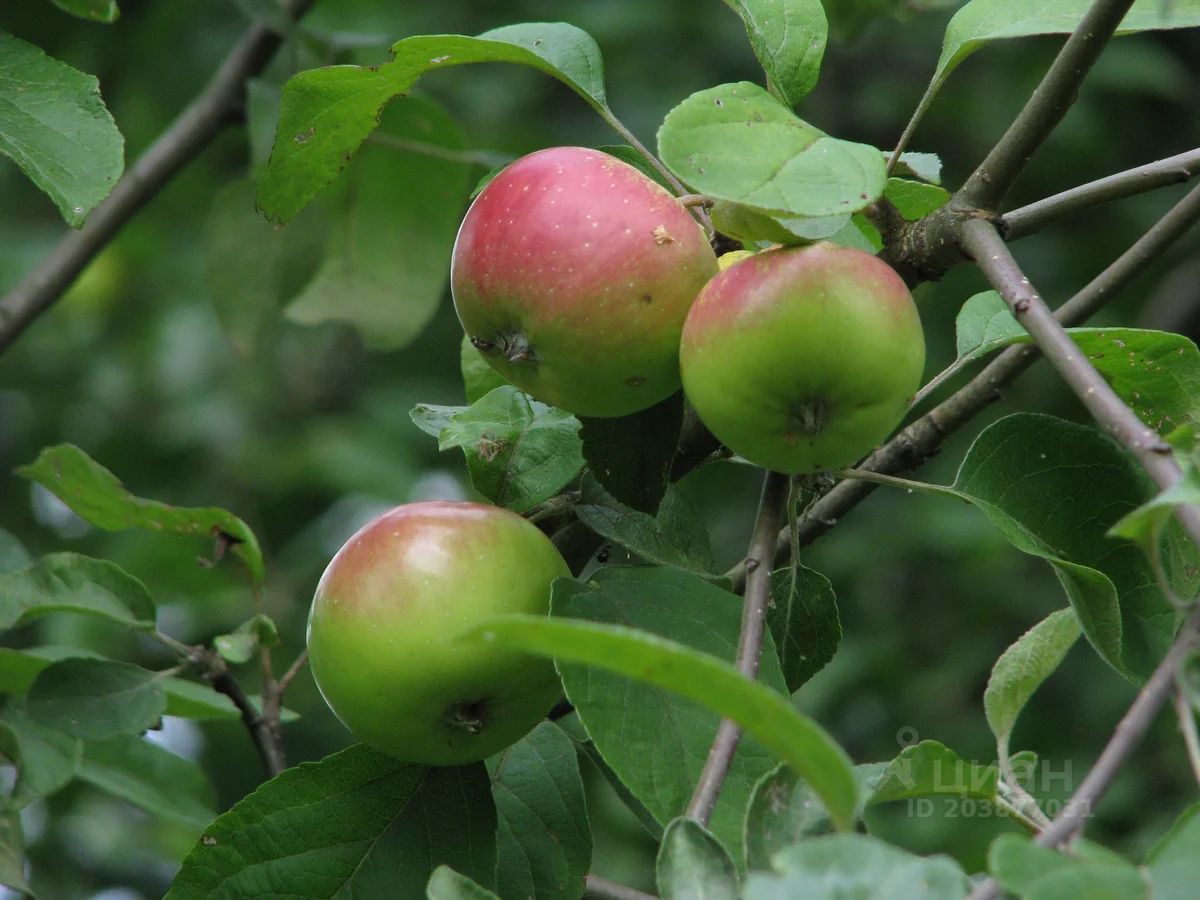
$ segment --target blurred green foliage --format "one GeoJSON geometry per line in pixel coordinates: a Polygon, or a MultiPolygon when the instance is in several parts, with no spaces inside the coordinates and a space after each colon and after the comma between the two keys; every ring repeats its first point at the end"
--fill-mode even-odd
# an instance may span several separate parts
{"type": "MultiPolygon", "coordinates": [[[[279,625],[283,665],[302,649],[308,600],[322,568],[347,535],[373,513],[398,502],[470,491],[459,453],[444,454],[408,420],[415,403],[462,404],[458,326],[446,296],[417,340],[399,351],[373,352],[345,325],[276,322],[248,352],[240,352],[221,327],[205,274],[213,201],[251,172],[251,134],[241,124],[227,130],[124,228],[61,301],[0,358],[0,523],[36,554],[66,549],[112,559],[146,582],[161,606],[160,628],[189,642],[232,631],[253,609],[240,568],[196,565],[213,548],[168,536],[91,531],[48,494],[10,474],[48,444],[75,442],[142,496],[188,506],[222,506],[246,520],[261,539],[269,568],[263,606],[279,625]]],[[[1020,633],[1065,601],[1049,567],[1013,550],[979,513],[944,499],[880,491],[803,557],[833,581],[846,634],[836,657],[796,697],[860,761],[889,759],[917,737],[939,739],[967,757],[990,762],[993,751],[980,700],[991,663],[1020,633]]],[[[648,144],[665,114],[687,94],[719,83],[762,78],[737,18],[721,2],[593,0],[385,4],[368,0],[321,0],[304,24],[326,40],[288,42],[262,81],[268,88],[303,68],[340,61],[379,63],[390,43],[409,34],[478,31],[524,20],[566,20],[591,32],[605,53],[610,103],[648,144]]],[[[258,3],[124,3],[116,25],[97,26],[23,0],[0,9],[0,27],[98,78],[133,160],[204,84],[258,3]]],[[[1080,101],[1017,187],[1014,204],[1200,144],[1194,101],[1200,79],[1200,38],[1184,33],[1121,39],[1107,50],[1080,101]]],[[[836,137],[888,146],[896,139],[933,68],[951,6],[942,0],[828,2],[834,35],[818,87],[800,109],[806,119],[836,137]]],[[[194,837],[78,784],[24,814],[35,885],[45,897],[160,896],[194,837]]],[[[508,158],[549,144],[611,144],[613,135],[588,107],[552,79],[515,67],[469,68],[430,75],[419,90],[444,104],[483,159],[508,158]]],[[[942,154],[947,185],[956,187],[997,138],[1045,69],[1059,41],[1039,39],[990,46],[956,71],[919,132],[913,148],[942,154]]],[[[1132,688],[1081,643],[1034,700],[1015,731],[1014,749],[1033,748],[1055,776],[1041,795],[1068,794],[1131,698],[1132,688]]],[[[1067,298],[1153,222],[1180,193],[1172,188],[1080,216],[1021,243],[1017,255],[1052,302],[1067,298]]],[[[1164,718],[1119,779],[1090,836],[1137,855],[1157,838],[1195,790],[1171,722],[1164,718]]],[[[0,291],[12,286],[64,232],[55,208],[12,165],[0,160],[0,291]]],[[[1124,293],[1102,320],[1197,332],[1200,293],[1185,272],[1199,245],[1194,234],[1124,293]]],[[[201,759],[225,808],[260,782],[259,760],[239,723],[168,720],[159,736],[172,750],[201,759]]],[[[1004,825],[938,804],[929,817],[913,817],[902,804],[871,813],[876,833],[917,851],[948,850],[970,870],[981,868],[987,843],[1004,825]]],[[[594,871],[643,888],[652,885],[653,842],[594,770],[586,769],[596,842],[594,871]]],[[[683,487],[705,512],[724,566],[737,561],[748,536],[759,476],[748,468],[717,464],[689,476],[683,487]]],[[[954,357],[953,317],[962,301],[983,287],[979,273],[963,268],[918,293],[928,337],[931,375],[954,357]]],[[[160,649],[103,626],[59,617],[14,632],[14,644],[75,642],[149,665],[166,663],[160,649]]],[[[286,727],[291,761],[316,759],[349,743],[304,673],[287,697],[302,719],[286,727]]],[[[989,417],[1026,408],[1082,419],[1081,410],[1040,365],[992,407],[989,417]]],[[[954,436],[921,477],[948,483],[971,438],[954,436]]],[[[303,258],[289,277],[306,278],[303,258]]],[[[242,677],[254,691],[254,665],[242,677]]]]}

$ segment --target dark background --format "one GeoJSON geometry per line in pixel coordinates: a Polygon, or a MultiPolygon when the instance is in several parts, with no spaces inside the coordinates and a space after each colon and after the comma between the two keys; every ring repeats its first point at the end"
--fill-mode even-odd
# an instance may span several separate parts
{"type": "MultiPolygon", "coordinates": [[[[415,402],[462,403],[457,324],[447,296],[433,322],[409,348],[370,354],[349,327],[278,324],[254,354],[238,354],[220,329],[205,282],[205,224],[214,191],[248,172],[247,131],[228,129],[123,230],[60,303],[0,358],[0,523],[36,554],[64,548],[113,559],[147,583],[161,606],[160,628],[186,641],[205,641],[246,619],[251,603],[237,567],[202,568],[194,560],[210,549],[184,539],[90,530],[49,495],[10,474],[45,445],[70,440],[110,468],[137,494],[179,504],[224,506],[250,522],[263,544],[270,572],[265,604],[284,637],[276,658],[286,663],[300,650],[310,594],[326,562],[352,529],[386,506],[433,496],[466,496],[465,471],[457,451],[443,455],[407,418],[415,402]]],[[[1012,549],[977,511],[944,499],[880,491],[804,555],[804,563],[829,575],[838,593],[845,633],[839,655],[796,696],[860,762],[892,758],[901,738],[936,738],[975,760],[994,758],[980,700],[991,664],[1012,639],[1066,600],[1049,567],[1012,549]]],[[[278,84],[299,69],[335,61],[379,62],[392,41],[415,33],[476,32],[521,20],[564,20],[590,31],[604,51],[611,106],[648,145],[666,111],[690,93],[726,81],[762,79],[737,17],[717,0],[570,0],[413,4],[320,0],[305,25],[361,46],[341,52],[288,43],[265,77],[278,84]]],[[[30,0],[0,8],[0,27],[99,79],[133,160],[203,85],[248,21],[254,3],[126,2],[114,27],[92,25],[30,0]]],[[[1021,180],[1011,205],[1200,144],[1200,40],[1185,33],[1119,39],[1105,53],[1079,102],[1021,180]]],[[[835,136],[888,147],[895,141],[931,74],[952,2],[838,1],[821,82],[799,114],[835,136]]],[[[35,885],[43,897],[159,897],[196,835],[151,818],[86,786],[73,786],[24,814],[35,885]]],[[[551,78],[515,67],[470,67],[435,74],[418,85],[454,113],[473,147],[513,157],[549,144],[613,144],[615,136],[579,99],[551,78]]],[[[1060,42],[1053,38],[1001,43],[978,52],[951,77],[912,145],[942,155],[948,186],[960,184],[1028,96],[1060,42]]],[[[1013,746],[1034,749],[1059,778],[1043,796],[1075,786],[1134,692],[1081,643],[1023,716],[1013,746]]],[[[1078,216],[1018,245],[1018,258],[1052,304],[1066,299],[1156,220],[1181,191],[1169,189],[1078,216]]],[[[1196,794],[1172,720],[1165,715],[1119,779],[1090,835],[1138,856],[1196,794]]],[[[1200,304],[1195,233],[1118,297],[1101,320],[1194,332],[1200,304]]],[[[65,230],[52,204],[0,158],[0,291],[13,285],[65,230]]],[[[260,765],[241,726],[167,720],[158,740],[203,762],[225,808],[259,783],[260,765]]],[[[879,833],[919,852],[946,851],[978,870],[989,840],[1004,824],[938,803],[927,818],[898,806],[873,815],[879,833]]],[[[688,477],[684,487],[704,507],[722,562],[736,562],[747,539],[759,477],[750,469],[718,464],[688,477]]],[[[648,888],[654,844],[587,767],[596,840],[595,872],[648,888]]],[[[985,286],[979,273],[965,267],[917,293],[928,334],[930,376],[953,357],[953,318],[962,301],[985,286]]],[[[304,673],[286,700],[303,718],[286,729],[292,762],[315,759],[350,743],[304,673]]],[[[154,647],[92,623],[53,617],[8,637],[16,643],[82,643],[150,665],[166,664],[154,647]]],[[[1081,419],[1079,406],[1040,363],[979,422],[1025,408],[1081,419]]],[[[952,438],[919,477],[948,482],[977,428],[952,438]]]]}

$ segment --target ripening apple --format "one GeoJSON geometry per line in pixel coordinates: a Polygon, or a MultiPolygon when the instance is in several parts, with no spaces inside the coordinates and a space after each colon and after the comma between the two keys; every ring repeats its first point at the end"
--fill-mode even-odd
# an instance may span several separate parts
{"type": "Polygon", "coordinates": [[[680,389],[678,358],[680,332],[689,307],[703,285],[717,270],[716,258],[700,226],[669,192],[632,166],[598,150],[560,146],[526,155],[500,172],[475,199],[460,228],[453,252],[451,282],[456,311],[470,340],[503,377],[537,399],[585,417],[615,417],[645,409],[680,389]]]}
{"type": "Polygon", "coordinates": [[[405,762],[439,765],[463,765],[490,756],[520,739],[544,717],[563,693],[552,662],[501,647],[463,644],[455,636],[486,617],[507,613],[548,614],[552,581],[570,573],[560,553],[540,530],[517,514],[498,507],[462,502],[418,502],[394,508],[365,525],[335,555],[318,584],[308,622],[310,665],[320,691],[335,714],[358,739],[405,762]]]}
{"type": "Polygon", "coordinates": [[[685,393],[706,426],[731,450],[762,468],[797,474],[850,466],[871,450],[899,424],[923,375],[925,341],[918,312],[905,283],[888,265],[866,252],[825,243],[766,251],[734,263],[710,281],[697,298],[686,321],[681,342],[681,368],[685,393]]]}

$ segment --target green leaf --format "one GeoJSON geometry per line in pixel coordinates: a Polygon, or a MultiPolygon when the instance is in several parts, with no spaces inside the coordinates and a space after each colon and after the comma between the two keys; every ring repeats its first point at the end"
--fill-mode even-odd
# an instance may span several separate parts
{"type": "Polygon", "coordinates": [[[288,243],[299,231],[286,233],[270,224],[255,208],[251,184],[245,180],[236,180],[221,187],[213,197],[203,231],[205,286],[223,330],[237,351],[248,356],[254,352],[272,327],[277,327],[282,305],[290,293],[284,275],[288,243]]]}
{"type": "MultiPolygon", "coordinates": [[[[1182,335],[1167,332],[1122,328],[1071,328],[1068,333],[1114,390],[1142,419],[1164,435],[1184,426],[1200,424],[1200,352],[1193,341],[1182,335]]],[[[989,291],[971,297],[960,310],[956,323],[959,364],[964,364],[998,349],[1017,343],[1031,343],[1032,339],[1016,321],[997,292],[989,291]]]]}
{"type": "MultiPolygon", "coordinates": [[[[759,779],[746,812],[745,833],[746,867],[751,870],[769,869],[775,853],[809,837],[834,831],[833,825],[823,804],[807,782],[782,763],[759,779]]],[[[862,810],[873,791],[872,785],[887,767],[886,762],[854,766],[854,776],[859,786],[859,805],[855,812],[855,822],[860,821],[862,810]]]]}
{"type": "MultiPolygon", "coordinates": [[[[13,694],[26,693],[40,672],[56,662],[70,658],[103,659],[101,655],[93,651],[71,646],[45,645],[19,650],[0,647],[0,693],[13,694]]],[[[241,714],[228,697],[217,692],[209,685],[173,676],[159,676],[166,698],[165,715],[197,719],[217,719],[238,720],[241,714]]],[[[284,709],[283,721],[293,721],[299,717],[293,711],[284,709]]]]}
{"type": "Polygon", "coordinates": [[[0,884],[30,898],[35,897],[24,876],[25,861],[24,842],[19,813],[3,811],[0,815],[0,884]]]}
{"type": "MultiPolygon", "coordinates": [[[[611,670],[684,696],[738,722],[744,729],[809,779],[840,827],[849,827],[856,800],[857,789],[847,756],[818,725],[796,711],[783,695],[760,683],[746,680],[728,663],[675,642],[622,626],[515,615],[493,618],[463,636],[499,642],[534,653],[611,670]]],[[[640,750],[653,745],[654,740],[637,743],[640,750]]]]}
{"type": "Polygon", "coordinates": [[[473,880],[455,871],[444,864],[437,867],[430,878],[426,891],[427,900],[501,900],[497,895],[483,887],[473,880]]]}
{"type": "Polygon", "coordinates": [[[749,207],[725,201],[717,201],[709,211],[716,230],[746,243],[764,242],[785,245],[809,244],[821,240],[832,240],[834,236],[843,233],[850,224],[852,217],[848,214],[818,217],[772,216],[749,207]]]}
{"type": "Polygon", "coordinates": [[[609,494],[621,504],[650,515],[656,514],[670,482],[671,467],[676,453],[683,416],[683,395],[678,393],[640,412],[617,418],[581,418],[582,453],[590,472],[609,494]]]}
{"type": "Polygon", "coordinates": [[[747,877],[743,897],[747,900],[778,900],[782,898],[817,898],[868,897],[872,900],[908,900],[918,897],[928,900],[962,900],[969,890],[969,881],[959,865],[948,857],[919,857],[872,837],[856,834],[832,834],[810,838],[781,851],[773,859],[776,873],[754,872],[747,877]]]}
{"type": "Polygon", "coordinates": [[[753,50],[767,76],[768,83],[784,103],[793,106],[812,90],[817,81],[828,34],[828,26],[821,0],[729,0],[724,0],[742,19],[753,50]]]}
{"type": "Polygon", "coordinates": [[[661,159],[680,179],[699,192],[769,213],[813,217],[844,215],[865,208],[883,194],[886,180],[884,161],[878,149],[833,138],[801,120],[765,90],[748,82],[721,85],[691,95],[668,114],[657,136],[661,159]]]}
{"type": "Polygon", "coordinates": [[[1054,569],[1090,642],[1106,661],[1135,681],[1147,677],[1164,653],[1174,634],[1175,614],[1138,547],[1116,543],[1104,536],[1109,527],[1148,496],[1149,482],[1121,449],[1092,429],[1044,415],[1015,414],[992,424],[975,440],[961,466],[952,493],[978,507],[1018,550],[1045,559],[1054,569]]]}
{"type": "Polygon", "coordinates": [[[111,531],[139,528],[145,530],[219,538],[230,543],[232,552],[243,561],[255,582],[261,583],[264,576],[262,555],[256,538],[245,522],[223,509],[175,507],[131,495],[113,473],[98,464],[77,447],[68,443],[44,449],[34,462],[16,470],[18,474],[45,487],[57,496],[78,515],[96,527],[111,531]]]}
{"type": "Polygon", "coordinates": [[[409,415],[422,430],[438,436],[441,451],[460,446],[464,450],[473,487],[497,504],[521,512],[551,497],[577,476],[583,465],[578,419],[568,413],[533,400],[513,386],[501,386],[467,408],[418,405],[409,415]]]}
{"type": "Polygon", "coordinates": [[[50,0],[55,6],[77,17],[106,24],[111,24],[119,18],[120,13],[119,8],[115,0],[50,0]]]}
{"type": "Polygon", "coordinates": [[[474,37],[458,35],[424,35],[407,38],[392,46],[393,60],[375,67],[337,66],[303,71],[285,83],[273,152],[259,187],[258,203],[270,218],[288,221],[326,186],[378,124],[383,107],[394,97],[407,92],[422,74],[431,70],[470,63],[501,62],[526,65],[547,73],[570,87],[598,111],[607,114],[601,54],[594,41],[582,30],[563,23],[529,23],[496,29],[474,37]]]}
{"type": "Polygon", "coordinates": [[[1007,755],[1009,737],[1020,713],[1036,690],[1057,668],[1082,631],[1075,611],[1069,608],[1053,613],[1026,632],[1001,655],[993,667],[984,695],[984,706],[988,724],[997,740],[1002,758],[1007,755]]]}
{"type": "Polygon", "coordinates": [[[668,485],[657,515],[651,516],[625,506],[610,496],[589,471],[583,477],[581,502],[573,509],[579,520],[597,534],[626,548],[649,562],[672,566],[705,575],[715,575],[717,567],[709,536],[698,511],[676,485],[668,485]]]}
{"type": "Polygon", "coordinates": [[[469,182],[471,164],[453,155],[465,146],[461,131],[446,111],[430,100],[412,96],[388,107],[376,137],[389,144],[371,144],[357,154],[330,205],[334,207],[329,240],[315,276],[287,307],[286,316],[306,326],[335,321],[353,324],[369,348],[391,351],[413,343],[438,309],[447,282],[451,252],[469,182]],[[415,136],[427,148],[445,148],[445,157],[414,150],[406,141],[415,136]]]}
{"type": "Polygon", "coordinates": [[[1148,555],[1158,553],[1163,531],[1176,507],[1200,503],[1200,472],[1192,461],[1186,461],[1181,465],[1182,477],[1171,487],[1159,493],[1147,502],[1125,516],[1111,527],[1108,534],[1114,537],[1121,537],[1137,542],[1148,555]]]}
{"type": "Polygon", "coordinates": [[[17,766],[17,776],[9,798],[9,807],[18,810],[32,801],[52,795],[73,779],[79,767],[83,742],[56,729],[46,727],[31,718],[26,712],[23,702],[11,698],[0,714],[0,757],[17,766]]]}
{"type": "MultiPolygon", "coordinates": [[[[719,718],[702,705],[674,696],[669,685],[639,685],[600,668],[563,663],[559,666],[567,696],[604,761],[663,826],[684,812],[717,730],[719,718]]],[[[667,568],[609,566],[593,574],[586,587],[571,579],[557,581],[552,596],[552,615],[636,629],[730,662],[735,658],[741,619],[741,599],[694,575],[667,568]]],[[[730,848],[740,848],[744,810],[755,781],[777,762],[761,744],[748,736],[742,738],[709,826],[730,848]]],[[[785,687],[770,638],[765,640],[759,680],[781,692],[785,687]]]]}
{"type": "Polygon", "coordinates": [[[149,629],[154,628],[155,606],[144,585],[114,564],[70,553],[58,553],[45,556],[26,569],[0,575],[0,629],[12,628],[53,612],[68,612],[100,617],[132,628],[149,629]]]}
{"type": "Polygon", "coordinates": [[[153,814],[200,830],[212,820],[216,813],[214,791],[205,774],[196,764],[152,743],[144,738],[131,735],[122,735],[105,740],[86,742],[78,773],[80,779],[153,814]]]}
{"type": "Polygon", "coordinates": [[[925,796],[961,796],[991,801],[996,797],[997,771],[994,766],[984,766],[965,760],[939,741],[926,740],[906,748],[875,778],[873,792],[869,795],[868,805],[874,805],[925,796]]]}
{"type": "MultiPolygon", "coordinates": [[[[932,78],[914,114],[914,121],[922,118],[937,93],[957,66],[971,54],[992,41],[1040,35],[1070,33],[1078,26],[1093,0],[1056,0],[1052,4],[1039,0],[973,0],[958,10],[947,26],[941,53],[932,78]]],[[[1143,31],[1185,28],[1200,25],[1200,0],[1171,0],[1170,4],[1155,0],[1137,0],[1117,30],[1117,36],[1143,31]]]]}
{"type": "Polygon", "coordinates": [[[910,221],[918,220],[944,205],[950,198],[949,192],[939,186],[894,177],[888,179],[884,195],[895,207],[903,218],[910,221]]]}
{"type": "Polygon", "coordinates": [[[485,357],[472,345],[469,337],[464,334],[460,345],[460,365],[467,404],[474,404],[492,390],[510,383],[487,362],[485,357]]]}
{"type": "Polygon", "coordinates": [[[692,819],[678,817],[667,826],[656,860],[656,878],[662,900],[736,900],[740,897],[736,867],[728,852],[710,832],[692,819]]]}
{"type": "Polygon", "coordinates": [[[105,659],[67,659],[50,666],[40,673],[30,688],[27,703],[28,715],[42,724],[79,738],[100,740],[122,734],[139,734],[157,723],[165,711],[166,701],[159,675],[134,665],[105,659]]]}
{"type": "Polygon", "coordinates": [[[1154,900],[1193,900],[1200,871],[1200,803],[1193,803],[1179,817],[1168,832],[1148,853],[1144,867],[1152,884],[1154,900]]]}
{"type": "Polygon", "coordinates": [[[434,869],[444,863],[488,886],[493,882],[496,864],[495,813],[483,764],[448,769],[407,765],[360,744],[313,763],[303,763],[276,776],[211,823],[185,860],[166,897],[170,900],[198,900],[218,895],[239,896],[421,896],[434,869]]]}
{"type": "Polygon", "coordinates": [[[956,318],[956,336],[957,356],[960,362],[972,360],[1017,342],[1028,339],[1028,334],[1012,315],[1003,299],[996,291],[990,290],[973,295],[962,306],[956,318]]]}
{"type": "Polygon", "coordinates": [[[592,839],[576,752],[572,741],[555,723],[543,722],[520,741],[487,762],[498,819],[498,856],[497,889],[501,896],[529,898],[577,898],[582,894],[585,877],[591,865],[592,839]]]}
{"type": "Polygon", "coordinates": [[[233,633],[217,636],[213,641],[214,649],[229,663],[240,664],[248,662],[259,647],[270,647],[279,644],[279,636],[275,623],[268,616],[259,614],[244,622],[233,633]]]}
{"type": "Polygon", "coordinates": [[[1105,853],[1102,858],[1063,855],[1051,848],[1041,847],[1025,837],[1014,834],[1002,834],[992,843],[988,855],[988,868],[1003,887],[1027,900],[1074,900],[1085,897],[1089,900],[1124,900],[1149,897],[1148,886],[1137,868],[1111,853],[1105,853]]]}
{"type": "Polygon", "coordinates": [[[779,654],[781,666],[789,691],[794,692],[834,657],[842,634],[835,593],[831,584],[825,576],[796,563],[794,574],[792,569],[781,569],[771,574],[771,601],[767,613],[767,623],[779,654]]]}
{"type": "Polygon", "coordinates": [[[31,564],[31,559],[20,541],[9,531],[0,528],[0,575],[27,567],[31,564]]]}
{"type": "Polygon", "coordinates": [[[101,98],[98,80],[47,55],[37,47],[0,31],[0,153],[10,157],[40,189],[53,200],[65,220],[73,227],[81,227],[92,209],[108,195],[123,171],[123,138],[101,98]]]}
{"type": "MultiPolygon", "coordinates": [[[[892,171],[893,175],[915,178],[934,185],[941,185],[941,176],[942,162],[939,156],[933,153],[907,151],[902,153],[892,171]]],[[[885,158],[890,158],[891,151],[882,151],[885,158]]]]}

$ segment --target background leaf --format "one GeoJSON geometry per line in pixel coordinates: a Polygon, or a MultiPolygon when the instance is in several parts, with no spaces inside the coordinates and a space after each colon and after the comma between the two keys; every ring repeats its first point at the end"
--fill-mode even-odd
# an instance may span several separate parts
{"type": "Polygon", "coordinates": [[[426,896],[429,900],[499,900],[498,896],[464,875],[443,864],[435,869],[427,885],[426,896]]]}
{"type": "Polygon", "coordinates": [[[22,701],[10,698],[0,714],[0,756],[17,767],[17,775],[8,800],[11,808],[19,809],[32,801],[52,795],[73,779],[79,767],[82,753],[82,741],[58,730],[42,725],[27,714],[22,701]]]}
{"type": "Polygon", "coordinates": [[[440,303],[448,277],[451,251],[467,192],[471,167],[460,154],[465,143],[460,129],[440,106],[422,97],[409,97],[388,106],[373,142],[357,153],[330,204],[333,210],[329,227],[330,237],[315,275],[286,308],[287,317],[306,326],[339,320],[353,325],[369,347],[386,351],[407,346],[424,330],[440,303]]]}
{"type": "Polygon", "coordinates": [[[582,452],[590,472],[604,489],[621,504],[653,516],[657,511],[670,482],[671,467],[676,453],[683,416],[683,395],[678,393],[640,412],[617,418],[581,418],[582,452]]]}
{"type": "Polygon", "coordinates": [[[34,896],[26,880],[24,872],[25,864],[24,842],[19,814],[11,812],[0,813],[0,884],[28,897],[34,896]]]}
{"type": "MultiPolygon", "coordinates": [[[[972,53],[991,41],[1049,34],[1067,34],[1074,30],[1090,6],[1090,0],[1058,0],[1049,4],[1034,0],[972,0],[958,10],[947,26],[941,53],[932,78],[914,113],[914,119],[920,119],[953,70],[972,53]]],[[[1147,31],[1200,26],[1200,2],[1196,0],[1172,0],[1169,4],[1156,0],[1137,0],[1117,30],[1117,35],[1147,31]]]]}
{"type": "Polygon", "coordinates": [[[406,765],[360,744],[313,763],[304,763],[280,774],[213,821],[183,864],[166,897],[174,900],[209,897],[216,891],[238,895],[267,894],[311,896],[315,892],[421,896],[434,869],[444,862],[485,885],[493,882],[496,864],[495,817],[485,767],[430,768],[406,765]]]}
{"type": "Polygon", "coordinates": [[[264,579],[263,557],[254,534],[242,520],[222,509],[173,507],[156,501],[139,498],[128,492],[114,474],[91,459],[85,452],[70,444],[61,444],[43,450],[33,463],[16,469],[18,474],[45,487],[57,496],[78,515],[96,527],[112,531],[134,528],[209,537],[226,536],[232,541],[231,551],[243,561],[256,583],[264,579]]]}
{"type": "Polygon", "coordinates": [[[0,629],[15,627],[52,612],[69,612],[102,618],[130,627],[141,629],[154,628],[155,605],[143,584],[111,562],[97,560],[71,553],[58,553],[45,556],[28,568],[0,575],[0,629]]]}
{"type": "Polygon", "coordinates": [[[67,659],[50,666],[39,674],[30,689],[27,702],[28,714],[41,723],[76,737],[99,740],[122,734],[138,734],[157,723],[165,710],[166,702],[162,686],[156,674],[140,667],[126,663],[100,659],[67,659]]]}
{"type": "Polygon", "coordinates": [[[73,227],[81,227],[90,212],[112,189],[123,170],[123,138],[102,100],[97,79],[44,54],[38,47],[0,31],[0,152],[10,157],[40,189],[53,200],[65,220],[73,227]]]}
{"type": "Polygon", "coordinates": [[[80,779],[153,814],[200,830],[212,820],[216,813],[214,793],[206,775],[196,764],[157,745],[142,736],[123,735],[101,741],[89,741],[85,743],[78,773],[80,779]]]}
{"type": "Polygon", "coordinates": [[[115,0],[51,0],[55,6],[78,17],[92,21],[110,24],[116,21],[119,17],[119,8],[115,0]]]}
{"type": "Polygon", "coordinates": [[[658,854],[656,868],[658,885],[662,900],[738,900],[739,896],[737,870],[728,852],[712,834],[692,819],[678,817],[667,826],[658,854]]]}
{"type": "Polygon", "coordinates": [[[959,865],[948,857],[918,857],[873,837],[855,834],[831,834],[808,839],[779,852],[774,858],[775,874],[756,872],[748,875],[743,896],[747,900],[774,900],[781,897],[823,897],[860,896],[878,900],[910,900],[916,896],[930,900],[960,900],[968,893],[969,881],[959,865]]]}
{"type": "Polygon", "coordinates": [[[625,506],[609,495],[589,472],[583,476],[581,502],[573,509],[579,520],[597,534],[620,545],[649,562],[678,567],[685,570],[707,575],[716,574],[716,564],[709,536],[697,510],[677,486],[668,485],[657,514],[652,516],[625,506]]]}
{"type": "Polygon", "coordinates": [[[498,854],[497,889],[502,897],[545,898],[578,898],[583,894],[584,878],[591,865],[592,837],[576,753],[571,739],[554,722],[543,722],[518,742],[487,762],[498,819],[498,854]]]}

